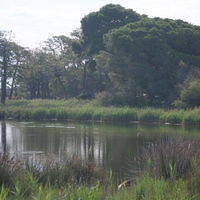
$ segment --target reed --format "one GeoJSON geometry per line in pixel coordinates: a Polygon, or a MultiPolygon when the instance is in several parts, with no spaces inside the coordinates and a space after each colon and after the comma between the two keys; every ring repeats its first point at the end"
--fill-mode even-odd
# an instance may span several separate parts
{"type": "Polygon", "coordinates": [[[137,177],[135,183],[134,192],[134,199],[199,199],[200,195],[200,175],[199,146],[200,142],[198,139],[182,138],[176,138],[172,135],[164,138],[160,138],[154,143],[150,143],[145,147],[142,148],[142,152],[138,156],[137,162],[137,167],[133,166],[130,173],[132,173],[132,177],[137,177]]]}
{"type": "Polygon", "coordinates": [[[23,162],[2,154],[0,158],[0,185],[1,189],[0,194],[0,200],[9,199],[35,199],[33,198],[42,199],[61,199],[68,196],[73,198],[77,196],[82,199],[101,199],[103,192],[102,186],[103,186],[106,173],[93,162],[85,162],[77,157],[73,157],[67,160],[61,160],[57,161],[53,156],[45,161],[36,162],[35,160],[27,160],[23,162]],[[72,190],[74,192],[71,194],[72,190]]]}
{"type": "Polygon", "coordinates": [[[187,186],[187,182],[181,179],[177,180],[175,180],[173,184],[164,180],[162,177],[160,179],[156,179],[150,176],[149,173],[146,173],[141,179],[137,179],[134,194],[133,193],[134,198],[132,199],[146,199],[165,200],[177,199],[184,200],[191,199],[191,196],[188,190],[187,186]]]}
{"type": "Polygon", "coordinates": [[[165,179],[188,179],[190,178],[191,173],[196,171],[196,166],[200,166],[199,156],[200,156],[199,148],[200,140],[194,139],[175,138],[173,135],[171,135],[164,138],[160,138],[156,143],[151,143],[146,147],[142,149],[142,154],[140,158],[140,162],[143,163],[144,171],[148,171],[153,177],[158,178],[162,177],[165,179]],[[197,162],[194,166],[194,159],[197,162]]]}
{"type": "Polygon", "coordinates": [[[200,112],[199,108],[188,110],[179,110],[175,109],[167,110],[151,108],[142,108],[144,109],[125,107],[103,107],[94,103],[93,101],[72,99],[67,100],[13,100],[7,101],[6,105],[0,107],[0,119],[6,119],[10,118],[15,119],[49,119],[70,120],[93,121],[119,122],[129,122],[133,121],[146,122],[169,123],[182,124],[180,123],[189,124],[200,124],[200,112]]]}
{"type": "Polygon", "coordinates": [[[159,121],[162,122],[169,123],[173,123],[178,124],[183,123],[184,113],[185,115],[185,110],[169,110],[165,112],[160,116],[159,121]]]}
{"type": "Polygon", "coordinates": [[[21,169],[23,165],[22,166],[22,162],[18,161],[15,160],[14,157],[12,157],[10,158],[8,154],[1,153],[0,156],[0,185],[8,186],[12,186],[13,181],[13,177],[15,177],[21,169]]]}
{"type": "Polygon", "coordinates": [[[198,108],[196,108],[192,110],[187,110],[185,113],[184,117],[183,118],[183,123],[186,124],[193,124],[197,125],[195,124],[200,124],[200,109],[198,108]]]}
{"type": "Polygon", "coordinates": [[[49,117],[48,112],[49,114],[48,109],[39,107],[38,108],[34,108],[32,112],[31,117],[33,119],[49,119],[49,117]]]}
{"type": "Polygon", "coordinates": [[[138,120],[142,122],[159,122],[160,116],[162,116],[164,112],[164,111],[160,109],[146,108],[147,109],[142,109],[139,111],[139,115],[138,120]]]}
{"type": "MultiPolygon", "coordinates": [[[[52,117],[54,117],[50,119],[66,120],[69,118],[70,112],[68,108],[62,107],[61,108],[57,108],[53,109],[55,113],[54,114],[53,116],[51,114],[51,118],[52,117]]],[[[49,112],[51,113],[52,108],[49,112]]]]}

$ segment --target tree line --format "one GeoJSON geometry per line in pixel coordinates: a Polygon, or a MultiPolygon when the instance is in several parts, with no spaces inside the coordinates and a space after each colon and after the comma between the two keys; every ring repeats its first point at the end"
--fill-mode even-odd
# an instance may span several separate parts
{"type": "Polygon", "coordinates": [[[81,19],[81,28],[73,31],[69,37],[63,35],[59,36],[54,36],[48,39],[39,47],[33,50],[21,46],[14,42],[14,37],[12,31],[0,31],[0,66],[1,88],[1,103],[5,105],[6,99],[18,99],[22,98],[29,99],[66,99],[75,97],[78,98],[89,99],[96,98],[101,104],[106,105],[141,107],[145,106],[164,107],[169,107],[174,106],[182,108],[200,106],[200,72],[199,68],[200,60],[200,27],[181,20],[164,19],[160,18],[150,18],[146,15],[140,15],[131,9],[127,9],[119,5],[112,4],[108,4],[99,9],[99,11],[90,13],[81,19]]]}

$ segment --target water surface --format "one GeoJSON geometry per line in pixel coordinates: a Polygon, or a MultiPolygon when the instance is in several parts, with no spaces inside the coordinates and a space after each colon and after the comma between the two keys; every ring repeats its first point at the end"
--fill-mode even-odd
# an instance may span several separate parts
{"type": "Polygon", "coordinates": [[[175,125],[142,124],[132,123],[108,123],[76,122],[40,121],[0,121],[0,152],[7,152],[21,159],[24,158],[30,157],[34,159],[38,158],[42,159],[50,155],[55,155],[56,159],[61,159],[65,157],[78,156],[84,160],[95,161],[100,166],[107,170],[112,169],[113,173],[121,179],[128,173],[128,169],[129,161],[133,163],[135,158],[139,153],[141,147],[147,145],[151,142],[155,141],[158,137],[171,134],[174,134],[178,136],[183,135],[187,136],[188,135],[198,137],[200,134],[200,127],[175,125]]]}

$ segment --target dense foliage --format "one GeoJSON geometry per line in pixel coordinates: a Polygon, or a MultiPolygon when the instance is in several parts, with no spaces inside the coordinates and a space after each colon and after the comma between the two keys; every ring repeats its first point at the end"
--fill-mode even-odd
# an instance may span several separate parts
{"type": "Polygon", "coordinates": [[[188,23],[181,20],[177,20],[157,18],[149,18],[145,15],[141,15],[130,9],[127,9],[119,5],[109,4],[102,7],[99,11],[90,13],[82,18],[81,23],[81,28],[73,31],[69,37],[63,35],[59,36],[54,36],[46,40],[41,46],[36,49],[32,50],[17,45],[13,40],[13,33],[8,31],[0,31],[0,56],[1,78],[1,103],[5,104],[6,98],[13,99],[17,99],[21,98],[28,99],[66,99],[75,97],[85,99],[97,98],[104,105],[108,105],[141,107],[145,106],[166,107],[174,106],[183,108],[199,106],[199,93],[200,89],[199,78],[200,48],[200,27],[188,23]]]}

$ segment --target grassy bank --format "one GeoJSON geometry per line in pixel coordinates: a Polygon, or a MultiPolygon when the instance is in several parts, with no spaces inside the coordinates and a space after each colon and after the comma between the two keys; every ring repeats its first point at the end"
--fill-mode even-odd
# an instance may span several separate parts
{"type": "Polygon", "coordinates": [[[171,123],[192,124],[200,124],[200,109],[196,108],[191,110],[168,110],[149,108],[144,108],[144,109],[124,107],[123,108],[117,107],[104,107],[97,105],[95,101],[86,101],[74,99],[65,101],[63,100],[15,100],[7,101],[6,105],[0,107],[0,119],[10,119],[8,118],[16,119],[47,119],[70,120],[80,120],[84,121],[89,120],[97,121],[120,122],[129,122],[133,121],[146,122],[171,123]]]}
{"type": "Polygon", "coordinates": [[[61,199],[72,200],[76,199],[87,200],[119,200],[123,199],[130,200],[141,200],[145,199],[162,200],[174,199],[185,200],[192,199],[196,200],[200,198],[200,152],[198,151],[200,140],[194,140],[169,137],[169,138],[160,139],[146,147],[143,147],[140,155],[134,163],[130,163],[130,175],[131,185],[127,188],[125,187],[119,190],[117,188],[119,181],[115,182],[111,170],[108,174],[92,162],[86,162],[76,157],[58,161],[52,157],[44,161],[35,163],[30,160],[17,160],[1,153],[0,157],[0,199],[5,200],[18,199],[23,200],[27,199],[50,200],[61,199]]]}

